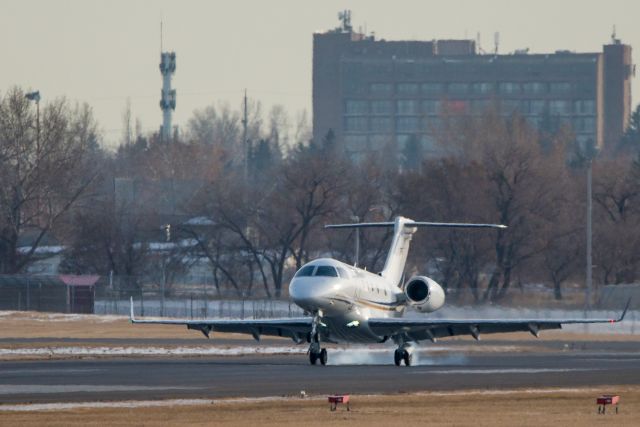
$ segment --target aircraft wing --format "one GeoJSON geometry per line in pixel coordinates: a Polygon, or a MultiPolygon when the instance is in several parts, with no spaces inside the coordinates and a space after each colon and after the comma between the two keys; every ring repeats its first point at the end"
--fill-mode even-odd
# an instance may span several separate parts
{"type": "Polygon", "coordinates": [[[189,329],[201,331],[208,339],[211,332],[235,333],[244,333],[252,335],[254,339],[259,340],[261,335],[279,336],[292,338],[297,344],[306,339],[306,335],[312,328],[312,317],[269,319],[195,319],[136,319],[134,315],[133,304],[133,298],[131,298],[130,315],[130,321],[134,324],[152,324],[175,325],[184,325],[189,329]]]}
{"type": "Polygon", "coordinates": [[[595,318],[537,319],[469,319],[460,320],[446,319],[412,318],[370,318],[367,323],[373,332],[381,336],[391,336],[404,334],[413,340],[419,341],[428,339],[434,341],[439,338],[463,335],[469,335],[477,339],[483,334],[528,331],[537,337],[540,330],[561,329],[563,324],[617,323],[623,320],[626,314],[630,301],[628,301],[621,315],[616,319],[595,318]]]}

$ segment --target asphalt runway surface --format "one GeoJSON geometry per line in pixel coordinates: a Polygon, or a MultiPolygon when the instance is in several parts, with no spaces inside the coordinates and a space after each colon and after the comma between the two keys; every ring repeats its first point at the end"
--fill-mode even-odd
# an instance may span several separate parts
{"type": "Polygon", "coordinates": [[[503,342],[504,351],[496,350],[496,344],[482,343],[493,350],[465,353],[461,345],[452,343],[450,351],[433,353],[419,351],[417,366],[397,367],[392,364],[393,348],[381,347],[372,352],[357,348],[341,351],[329,350],[329,366],[310,366],[306,355],[262,355],[222,357],[164,358],[152,357],[23,361],[0,361],[0,403],[59,402],[142,399],[252,397],[298,395],[302,389],[308,394],[352,393],[367,394],[476,389],[495,389],[572,387],[640,384],[640,344],[630,342],[584,342],[569,346],[561,342],[547,342],[527,352],[511,352],[514,343],[503,342]]]}

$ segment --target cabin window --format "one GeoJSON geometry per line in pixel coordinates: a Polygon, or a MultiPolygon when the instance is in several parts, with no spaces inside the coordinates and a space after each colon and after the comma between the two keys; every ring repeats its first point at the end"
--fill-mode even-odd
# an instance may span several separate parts
{"type": "Polygon", "coordinates": [[[312,276],[315,266],[306,266],[302,268],[296,273],[295,277],[305,277],[312,276]]]}
{"type": "Polygon", "coordinates": [[[316,272],[315,271],[315,276],[338,277],[338,274],[336,269],[332,266],[318,266],[316,272]]]}

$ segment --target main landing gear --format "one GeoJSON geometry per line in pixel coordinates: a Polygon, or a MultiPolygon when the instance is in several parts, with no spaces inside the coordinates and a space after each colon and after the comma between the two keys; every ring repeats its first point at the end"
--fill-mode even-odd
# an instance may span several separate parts
{"type": "Polygon", "coordinates": [[[411,366],[412,362],[412,355],[410,351],[408,349],[404,348],[399,348],[395,350],[394,355],[394,362],[396,366],[400,366],[403,361],[406,366],[411,366]]]}
{"type": "Polygon", "coordinates": [[[313,342],[309,349],[309,358],[311,365],[316,365],[319,360],[322,366],[326,365],[328,358],[328,354],[326,348],[320,348],[320,342],[313,342]]]}

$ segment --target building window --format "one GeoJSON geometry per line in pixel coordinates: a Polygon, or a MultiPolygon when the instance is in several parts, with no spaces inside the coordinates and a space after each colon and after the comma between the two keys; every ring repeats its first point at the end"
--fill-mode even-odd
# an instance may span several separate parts
{"type": "Polygon", "coordinates": [[[422,135],[420,138],[420,142],[424,151],[432,151],[436,149],[437,147],[437,143],[434,137],[430,135],[422,135]]]}
{"type": "Polygon", "coordinates": [[[412,96],[413,95],[417,95],[419,92],[419,85],[415,83],[401,83],[397,85],[397,94],[401,96],[404,95],[412,96]]]}
{"type": "Polygon", "coordinates": [[[345,123],[345,130],[348,132],[366,132],[368,129],[368,119],[365,117],[347,117],[345,123]]]}
{"type": "Polygon", "coordinates": [[[545,106],[546,104],[544,100],[524,100],[520,102],[519,111],[524,115],[541,115],[545,110],[545,106]]]}
{"type": "Polygon", "coordinates": [[[391,140],[392,137],[388,135],[372,135],[369,140],[369,148],[372,150],[378,151],[383,149],[388,145],[390,144],[391,140]]]}
{"type": "Polygon", "coordinates": [[[538,116],[527,116],[526,119],[527,123],[531,126],[535,128],[541,128],[543,124],[543,118],[538,116]]]}
{"type": "Polygon", "coordinates": [[[345,136],[345,144],[347,151],[358,152],[366,150],[367,146],[367,136],[345,136]]]}
{"type": "Polygon", "coordinates": [[[430,117],[428,121],[425,122],[425,128],[427,132],[434,134],[438,132],[443,129],[444,124],[443,120],[438,117],[430,117]]]}
{"type": "Polygon", "coordinates": [[[368,113],[368,105],[367,101],[361,100],[346,100],[346,114],[351,115],[364,115],[368,113]]]}
{"type": "Polygon", "coordinates": [[[401,135],[397,135],[397,146],[399,151],[400,151],[404,150],[408,143],[411,139],[415,138],[415,136],[414,135],[406,134],[399,134],[401,135]]]}
{"type": "Polygon", "coordinates": [[[424,100],[422,103],[422,110],[424,114],[435,115],[439,114],[441,109],[441,104],[439,100],[424,100]]]}
{"type": "Polygon", "coordinates": [[[467,83],[450,83],[449,86],[448,90],[449,94],[458,95],[462,95],[467,94],[467,93],[469,89],[469,84],[467,83]]]}
{"type": "Polygon", "coordinates": [[[576,117],[573,122],[573,127],[576,132],[583,133],[596,133],[596,121],[595,117],[576,117]]]}
{"type": "Polygon", "coordinates": [[[392,85],[389,83],[373,83],[370,87],[370,91],[371,95],[376,96],[391,96],[392,92],[392,85]]]}
{"type": "Polygon", "coordinates": [[[449,113],[459,114],[463,114],[467,112],[469,106],[468,101],[464,100],[447,100],[444,105],[444,110],[449,113]]]}
{"type": "Polygon", "coordinates": [[[549,110],[550,114],[555,115],[562,115],[571,114],[571,102],[566,100],[553,100],[549,102],[549,110]]]}
{"type": "Polygon", "coordinates": [[[591,148],[595,145],[594,140],[592,135],[578,135],[576,138],[576,143],[577,141],[579,147],[584,150],[584,149],[591,148]]]}
{"type": "Polygon", "coordinates": [[[544,112],[546,108],[546,102],[543,100],[532,100],[530,101],[529,102],[530,106],[529,107],[529,113],[532,115],[542,115],[544,112]]]}
{"type": "Polygon", "coordinates": [[[374,132],[392,132],[392,121],[391,117],[371,117],[371,130],[374,132]]]}
{"type": "Polygon", "coordinates": [[[471,103],[471,110],[473,114],[475,114],[479,115],[484,113],[491,109],[493,102],[492,100],[486,100],[482,99],[484,100],[472,100],[471,103]]]}
{"type": "Polygon", "coordinates": [[[505,83],[500,83],[498,88],[500,93],[503,94],[519,94],[520,92],[520,85],[519,83],[509,82],[503,82],[505,83]]]}
{"type": "Polygon", "coordinates": [[[441,83],[423,83],[421,86],[421,90],[424,95],[439,95],[444,93],[444,85],[441,83]]]}
{"type": "Polygon", "coordinates": [[[494,92],[494,85],[493,83],[485,82],[478,82],[472,84],[472,92],[475,94],[489,94],[494,92]]]}
{"type": "Polygon", "coordinates": [[[393,106],[392,101],[384,100],[371,101],[371,110],[372,114],[377,115],[388,115],[393,114],[393,106]]]}
{"type": "Polygon", "coordinates": [[[419,114],[419,104],[417,100],[397,100],[397,115],[410,115],[419,114]]]}
{"type": "Polygon", "coordinates": [[[578,100],[574,102],[575,114],[585,114],[592,115],[596,114],[596,104],[594,100],[578,100]]]}
{"type": "Polygon", "coordinates": [[[417,117],[397,117],[397,123],[396,130],[399,132],[415,132],[420,130],[420,119],[417,117]]]}
{"type": "Polygon", "coordinates": [[[527,82],[522,85],[523,91],[526,94],[543,94],[547,92],[547,85],[546,83],[538,82],[527,82]]]}
{"type": "Polygon", "coordinates": [[[500,113],[503,115],[510,115],[517,111],[519,111],[520,107],[520,102],[516,100],[502,100],[500,103],[500,113]]]}
{"type": "Polygon", "coordinates": [[[571,83],[567,82],[558,82],[554,83],[550,83],[550,93],[555,94],[566,94],[571,92],[571,83]]]}

